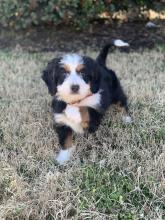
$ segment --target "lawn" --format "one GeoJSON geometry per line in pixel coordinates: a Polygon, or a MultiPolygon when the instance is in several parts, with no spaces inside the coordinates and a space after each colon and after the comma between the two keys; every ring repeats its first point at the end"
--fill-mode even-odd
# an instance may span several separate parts
{"type": "MultiPolygon", "coordinates": [[[[59,53],[26,53],[17,49],[10,51],[0,51],[0,170],[0,220],[30,220],[77,219],[82,220],[86,219],[97,220],[111,219],[116,220],[137,220],[135,219],[161,220],[165,219],[165,179],[164,175],[165,167],[165,66],[163,49],[156,49],[151,51],[124,53],[116,51],[108,56],[108,65],[115,70],[129,98],[129,104],[133,123],[128,125],[122,123],[120,114],[112,107],[107,113],[99,129],[95,134],[82,136],[76,134],[74,141],[76,148],[73,160],[66,167],[58,167],[54,159],[59,149],[57,137],[53,129],[53,120],[50,107],[51,99],[48,94],[46,87],[41,79],[41,71],[49,60],[59,53]]],[[[96,58],[96,52],[88,51],[88,55],[96,58]]]]}

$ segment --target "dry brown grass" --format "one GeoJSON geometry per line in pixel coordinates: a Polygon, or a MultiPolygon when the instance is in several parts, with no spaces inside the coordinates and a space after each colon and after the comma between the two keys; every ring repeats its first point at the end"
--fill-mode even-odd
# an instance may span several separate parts
{"type": "MultiPolygon", "coordinates": [[[[131,112],[134,122],[127,126],[123,125],[118,114],[113,109],[108,112],[99,130],[93,135],[87,137],[79,136],[75,138],[76,151],[74,160],[65,167],[58,167],[54,162],[54,155],[59,149],[57,137],[53,130],[53,122],[50,107],[50,99],[46,87],[40,78],[41,70],[54,55],[53,53],[43,54],[27,54],[20,51],[0,52],[0,145],[0,220],[15,219],[47,220],[58,219],[113,219],[163,219],[164,186],[165,182],[164,174],[165,154],[165,67],[163,51],[153,51],[125,54],[118,52],[109,55],[108,63],[118,74],[129,98],[131,112]],[[130,197],[130,201],[120,201],[124,198],[121,194],[117,199],[125,213],[121,217],[117,208],[112,208],[108,213],[91,192],[97,193],[97,189],[90,185],[103,176],[102,170],[109,173],[128,177],[131,176],[131,183],[134,191],[140,191],[142,183],[151,194],[151,198],[144,192],[145,196],[139,199],[139,208],[136,204],[136,198],[130,197]],[[93,167],[98,167],[100,177],[97,176],[97,170],[93,167]],[[92,174],[86,176],[87,172],[92,169],[92,174]],[[84,205],[84,200],[89,200],[89,204],[84,205]],[[95,179],[90,183],[90,175],[95,179]]],[[[102,191],[98,195],[102,198],[107,192],[106,182],[102,191]]],[[[89,51],[88,56],[97,57],[94,52],[89,51]]],[[[111,180],[108,184],[111,190],[111,180]]]]}

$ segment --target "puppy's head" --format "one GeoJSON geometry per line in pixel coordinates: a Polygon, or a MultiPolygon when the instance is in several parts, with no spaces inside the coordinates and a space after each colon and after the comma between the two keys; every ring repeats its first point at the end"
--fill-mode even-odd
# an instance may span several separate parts
{"type": "Polygon", "coordinates": [[[90,58],[88,57],[83,57],[79,55],[75,54],[68,54],[60,58],[54,59],[49,63],[48,63],[47,67],[43,72],[42,78],[44,80],[48,87],[49,93],[53,96],[55,95],[58,99],[66,102],[69,103],[75,102],[80,100],[92,93],[96,93],[99,89],[99,78],[100,80],[99,70],[96,62],[90,58]]]}

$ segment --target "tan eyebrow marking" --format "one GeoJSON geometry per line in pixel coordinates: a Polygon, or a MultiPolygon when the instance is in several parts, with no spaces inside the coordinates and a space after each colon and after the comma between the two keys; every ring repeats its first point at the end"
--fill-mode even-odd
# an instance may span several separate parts
{"type": "Polygon", "coordinates": [[[76,72],[80,72],[84,67],[84,65],[83,64],[79,64],[76,68],[76,72]]]}
{"type": "Polygon", "coordinates": [[[71,71],[70,67],[68,66],[70,65],[64,64],[63,69],[64,67],[65,71],[70,73],[71,71]]]}

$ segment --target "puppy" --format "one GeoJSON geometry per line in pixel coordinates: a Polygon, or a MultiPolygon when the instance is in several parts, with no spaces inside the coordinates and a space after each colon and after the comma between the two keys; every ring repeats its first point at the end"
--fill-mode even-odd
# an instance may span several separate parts
{"type": "Polygon", "coordinates": [[[104,47],[96,59],[95,61],[89,57],[76,54],[67,54],[61,57],[56,58],[49,62],[46,68],[43,72],[42,78],[45,82],[48,88],[49,93],[53,96],[52,107],[56,124],[56,129],[59,139],[59,144],[61,145],[61,149],[56,159],[59,164],[64,164],[70,159],[72,152],[72,136],[74,132],[83,134],[85,131],[92,132],[96,131],[107,109],[113,104],[117,104],[123,112],[123,120],[127,123],[131,121],[128,111],[127,98],[114,71],[106,67],[106,58],[110,47],[114,45],[117,46],[128,46],[128,44],[120,40],[116,40],[104,47]]]}

